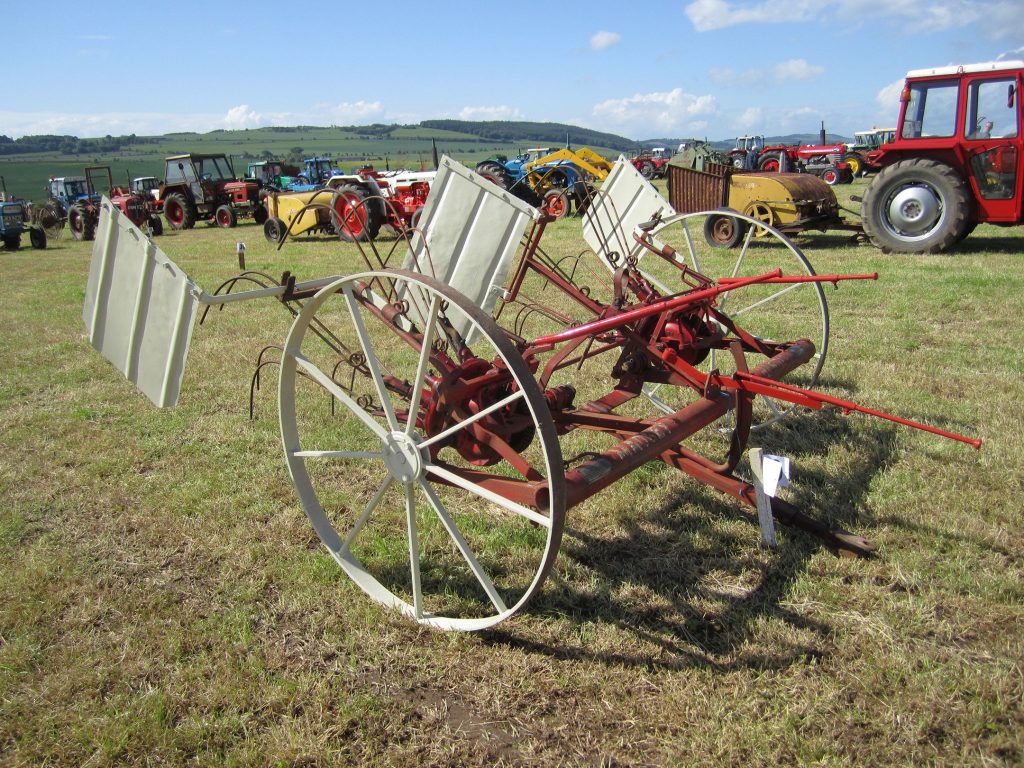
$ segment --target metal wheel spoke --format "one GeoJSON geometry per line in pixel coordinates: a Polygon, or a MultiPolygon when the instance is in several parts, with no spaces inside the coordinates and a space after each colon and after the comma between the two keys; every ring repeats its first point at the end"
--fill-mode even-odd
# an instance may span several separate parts
{"type": "Polygon", "coordinates": [[[420,618],[423,614],[423,599],[420,572],[420,558],[418,534],[417,529],[413,483],[406,483],[405,488],[405,497],[411,582],[413,595],[413,607],[415,617],[420,618]]]}
{"type": "Polygon", "coordinates": [[[422,396],[422,385],[426,376],[441,297],[437,294],[433,294],[424,327],[422,338],[422,344],[413,385],[413,394],[405,431],[406,435],[411,435],[415,427],[416,417],[422,396]]]}
{"type": "Polygon", "coordinates": [[[306,357],[300,353],[296,352],[294,358],[298,366],[308,375],[348,408],[354,414],[376,435],[382,439],[387,435],[387,431],[337,384],[332,378],[322,371],[306,357]]]}
{"type": "Polygon", "coordinates": [[[387,475],[378,490],[367,504],[360,516],[347,535],[340,548],[343,553],[349,551],[352,544],[359,533],[365,525],[372,513],[379,505],[389,487],[390,488],[394,481],[393,477],[387,475]]]}
{"type": "Polygon", "coordinates": [[[384,384],[378,360],[369,337],[361,311],[359,303],[356,299],[351,284],[343,285],[343,291],[361,347],[364,353],[386,417],[392,431],[397,431],[398,427],[389,393],[384,384]]]}
{"type": "Polygon", "coordinates": [[[793,283],[778,291],[770,295],[765,297],[754,303],[734,312],[729,313],[731,317],[735,318],[743,314],[767,303],[774,301],[780,297],[800,287],[805,287],[807,284],[793,283]]]}
{"type": "Polygon", "coordinates": [[[523,399],[524,393],[520,390],[517,391],[505,398],[472,415],[423,442],[419,444],[421,448],[427,448],[436,443],[446,439],[460,430],[485,417],[491,413],[504,407],[519,399],[523,399]]]}
{"type": "Polygon", "coordinates": [[[507,607],[491,581],[474,555],[458,528],[429,483],[421,479],[420,485],[445,528],[494,606],[500,612],[505,612],[507,607]]]}
{"type": "Polygon", "coordinates": [[[331,450],[300,450],[291,452],[293,456],[301,458],[331,458],[354,459],[383,459],[384,453],[377,451],[353,451],[331,450]]]}
{"type": "Polygon", "coordinates": [[[457,486],[488,500],[509,511],[522,516],[546,528],[551,527],[551,520],[535,511],[504,497],[445,468],[429,463],[425,468],[427,472],[435,475],[457,486]]]}

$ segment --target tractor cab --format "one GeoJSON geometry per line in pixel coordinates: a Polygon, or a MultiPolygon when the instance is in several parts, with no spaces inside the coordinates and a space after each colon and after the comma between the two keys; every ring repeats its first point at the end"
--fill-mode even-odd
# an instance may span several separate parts
{"type": "Polygon", "coordinates": [[[53,177],[49,179],[47,191],[49,197],[59,201],[63,204],[68,205],[78,200],[89,198],[92,194],[84,177],[74,176],[66,177],[53,177]]]}

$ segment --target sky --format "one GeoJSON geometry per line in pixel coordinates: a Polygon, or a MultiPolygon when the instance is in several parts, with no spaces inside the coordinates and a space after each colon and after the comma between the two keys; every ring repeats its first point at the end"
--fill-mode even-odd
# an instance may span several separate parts
{"type": "Polygon", "coordinates": [[[909,69],[1024,58],[1024,0],[594,0],[586,3],[521,1],[516,4],[446,0],[370,2],[363,0],[304,0],[293,5],[265,0],[83,3],[56,0],[41,24],[39,7],[24,2],[4,3],[4,53],[8,87],[0,104],[0,135],[69,134],[84,137],[296,125],[414,124],[427,119],[560,121],[636,139],[698,137],[720,140],[743,134],[816,133],[823,120],[828,132],[849,136],[855,131],[894,125],[903,77],[909,69]]]}

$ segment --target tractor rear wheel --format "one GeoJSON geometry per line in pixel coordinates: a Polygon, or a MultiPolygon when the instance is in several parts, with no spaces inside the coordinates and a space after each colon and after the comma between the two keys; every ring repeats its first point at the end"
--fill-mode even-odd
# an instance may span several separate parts
{"type": "Polygon", "coordinates": [[[865,233],[882,252],[935,253],[946,250],[961,239],[968,227],[970,215],[970,199],[965,182],[954,169],[938,161],[927,159],[908,159],[884,168],[875,178],[865,192],[862,206],[865,233]]]}
{"type": "Polygon", "coordinates": [[[194,227],[196,216],[195,211],[184,194],[176,192],[168,195],[164,204],[164,215],[171,229],[175,230],[190,229],[194,227]]]}
{"type": "Polygon", "coordinates": [[[45,249],[47,245],[47,240],[45,232],[42,229],[33,227],[29,231],[31,246],[36,249],[45,249]]]}
{"type": "Polygon", "coordinates": [[[489,160],[485,160],[477,164],[475,170],[478,174],[486,176],[490,174],[500,177],[506,174],[505,168],[498,162],[489,160]]]}
{"type": "Polygon", "coordinates": [[[234,228],[237,224],[237,216],[235,210],[229,205],[225,204],[218,207],[215,212],[214,217],[217,226],[224,228],[234,228]]]}
{"type": "Polygon", "coordinates": [[[780,154],[773,152],[762,155],[758,161],[758,170],[768,172],[779,172],[780,168],[780,154]]]}
{"type": "Polygon", "coordinates": [[[723,215],[709,215],[705,221],[704,228],[704,237],[706,242],[713,247],[724,248],[734,248],[742,241],[747,229],[746,223],[736,218],[723,215]]]}
{"type": "Polygon", "coordinates": [[[365,189],[357,184],[347,183],[339,186],[332,205],[338,216],[336,231],[343,240],[350,242],[366,242],[376,238],[384,219],[379,201],[371,199],[365,189]]]}
{"type": "Polygon", "coordinates": [[[491,168],[482,168],[478,166],[477,172],[484,178],[501,188],[507,190],[511,185],[509,177],[505,171],[499,167],[495,170],[491,168]]]}
{"type": "Polygon", "coordinates": [[[74,239],[78,240],[91,241],[95,235],[95,220],[83,206],[79,204],[75,204],[68,210],[68,225],[74,239]]]}
{"type": "Polygon", "coordinates": [[[568,215],[570,211],[570,202],[567,194],[561,189],[548,190],[544,197],[542,209],[548,215],[556,219],[560,219],[568,215]]]}

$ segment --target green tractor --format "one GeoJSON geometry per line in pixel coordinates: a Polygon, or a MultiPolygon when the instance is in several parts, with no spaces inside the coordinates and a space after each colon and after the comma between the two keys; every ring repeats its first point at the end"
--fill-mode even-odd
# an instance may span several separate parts
{"type": "Polygon", "coordinates": [[[6,249],[11,251],[20,249],[22,234],[28,229],[31,244],[33,248],[40,249],[46,248],[47,242],[46,236],[42,229],[31,224],[30,203],[16,199],[8,193],[4,177],[0,176],[0,240],[6,249]]]}

